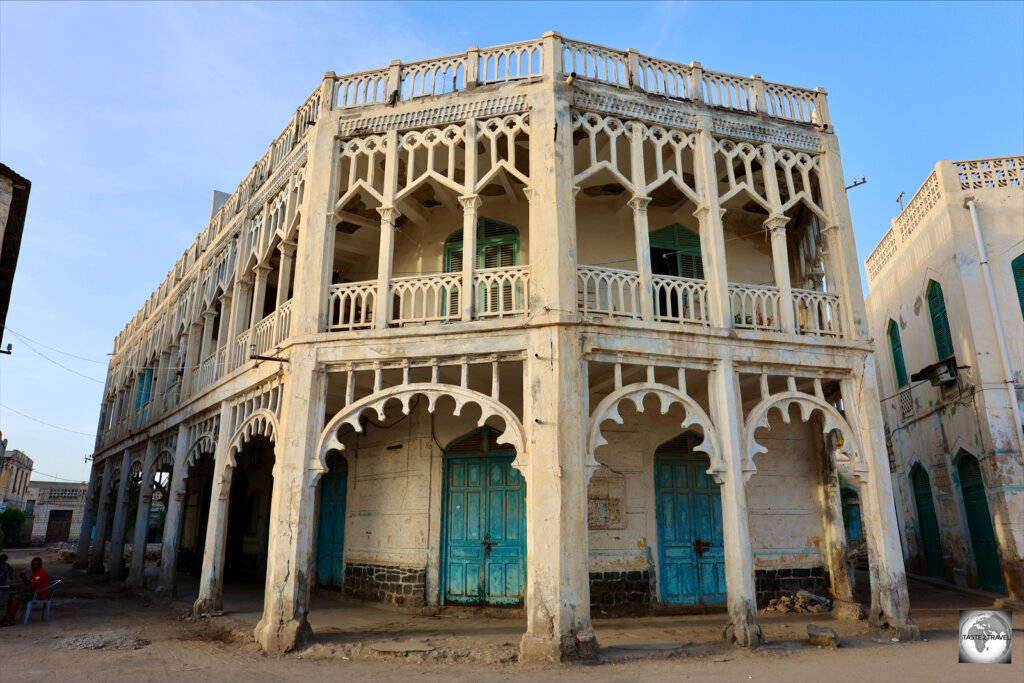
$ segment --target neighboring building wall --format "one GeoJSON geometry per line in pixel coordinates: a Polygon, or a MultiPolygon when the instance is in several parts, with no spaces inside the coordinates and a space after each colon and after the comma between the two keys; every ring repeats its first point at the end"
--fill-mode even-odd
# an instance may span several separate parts
{"type": "Polygon", "coordinates": [[[958,472],[962,457],[970,455],[980,461],[988,507],[997,542],[1005,587],[1015,598],[1024,595],[1024,465],[1021,450],[1021,409],[1024,399],[1024,304],[1019,298],[1012,263],[1024,255],[1024,157],[939,163],[866,263],[871,289],[866,305],[877,351],[883,412],[890,435],[894,482],[909,568],[922,574],[927,572],[922,543],[922,525],[910,477],[916,464],[923,468],[929,479],[946,579],[963,585],[982,586],[958,472]],[[909,378],[911,374],[940,361],[929,301],[929,289],[934,281],[941,286],[957,369],[955,381],[939,387],[909,378]],[[996,328],[970,211],[964,203],[974,199],[991,275],[1001,328],[996,328]],[[898,387],[889,322],[896,321],[909,384],[898,387]]]}
{"type": "Polygon", "coordinates": [[[12,507],[24,510],[33,466],[33,461],[21,451],[15,450],[8,450],[0,459],[0,507],[12,507]]]}
{"type": "Polygon", "coordinates": [[[86,495],[87,483],[74,484],[32,481],[30,485],[26,500],[34,501],[32,518],[26,524],[29,534],[21,533],[22,537],[28,536],[30,543],[34,545],[50,542],[77,542],[80,535],[86,495]],[[51,527],[51,516],[55,521],[51,527]]]}

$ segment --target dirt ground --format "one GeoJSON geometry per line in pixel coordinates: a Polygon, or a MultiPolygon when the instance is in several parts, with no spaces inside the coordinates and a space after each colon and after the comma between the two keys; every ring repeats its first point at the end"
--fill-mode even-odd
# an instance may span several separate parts
{"type": "MultiPolygon", "coordinates": [[[[225,588],[225,616],[199,620],[185,618],[194,595],[195,582],[181,577],[182,598],[172,603],[157,602],[148,595],[125,592],[119,584],[77,572],[51,552],[42,555],[51,577],[64,579],[47,624],[34,612],[30,624],[0,629],[0,680],[37,681],[148,681],[181,680],[185,675],[206,681],[307,680],[362,678],[369,680],[443,680],[453,683],[499,680],[676,681],[960,681],[969,678],[985,681],[1024,681],[1024,614],[1013,614],[1018,653],[1012,665],[958,665],[956,631],[959,609],[991,607],[991,600],[911,581],[912,616],[923,632],[921,642],[894,642],[889,634],[868,628],[866,622],[835,621],[829,614],[762,615],[761,620],[769,644],[751,651],[727,647],[719,640],[724,614],[595,619],[595,634],[602,647],[600,662],[542,667],[516,664],[519,639],[526,625],[523,616],[465,610],[443,610],[438,614],[413,614],[347,600],[330,593],[313,593],[310,617],[315,642],[301,651],[278,657],[265,655],[251,638],[262,607],[260,586],[231,585],[225,588]],[[813,623],[835,629],[843,645],[838,649],[823,649],[807,644],[806,626],[813,623]]],[[[38,550],[7,551],[18,572],[38,550]]]]}

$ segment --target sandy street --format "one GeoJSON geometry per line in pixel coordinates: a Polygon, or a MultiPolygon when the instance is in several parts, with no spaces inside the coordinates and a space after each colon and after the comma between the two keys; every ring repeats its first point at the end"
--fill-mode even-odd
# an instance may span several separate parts
{"type": "MultiPolygon", "coordinates": [[[[314,593],[310,618],[316,642],[304,650],[279,657],[265,656],[252,641],[251,632],[259,613],[259,588],[226,590],[226,616],[197,621],[181,618],[188,612],[190,583],[182,578],[183,599],[168,604],[122,590],[117,584],[75,572],[49,551],[42,556],[53,578],[64,578],[48,624],[34,613],[30,623],[0,630],[0,678],[5,681],[155,681],[191,679],[209,681],[288,680],[443,680],[451,682],[493,680],[632,681],[636,680],[753,681],[1024,681],[1024,617],[1013,615],[1018,649],[1012,666],[957,664],[956,623],[958,609],[990,606],[982,599],[912,581],[913,614],[925,639],[916,643],[893,642],[890,635],[869,629],[865,622],[836,621],[828,614],[798,614],[761,616],[770,644],[751,652],[724,647],[717,639],[724,617],[720,614],[594,620],[603,656],[599,664],[525,667],[514,662],[524,620],[469,612],[434,615],[409,614],[314,593]],[[806,643],[806,625],[813,623],[834,628],[843,642],[838,650],[816,648],[806,643]]],[[[38,550],[8,551],[17,572],[38,550]]]]}

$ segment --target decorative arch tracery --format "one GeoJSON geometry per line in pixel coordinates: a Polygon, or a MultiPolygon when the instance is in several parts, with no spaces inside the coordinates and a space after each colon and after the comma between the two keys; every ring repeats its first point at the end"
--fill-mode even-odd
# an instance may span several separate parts
{"type": "Polygon", "coordinates": [[[693,450],[706,453],[711,461],[708,471],[720,484],[726,470],[722,458],[718,437],[711,419],[693,398],[677,388],[652,382],[629,384],[616,390],[603,399],[591,415],[588,436],[585,465],[588,482],[592,474],[601,466],[594,454],[597,448],[608,443],[601,433],[601,424],[606,420],[612,420],[619,424],[624,424],[618,408],[623,400],[632,400],[638,412],[644,412],[644,400],[649,395],[656,395],[660,401],[661,414],[666,414],[673,404],[678,403],[682,405],[685,411],[685,417],[680,426],[685,430],[695,425],[700,427],[703,434],[703,440],[694,446],[693,450]]]}
{"type": "Polygon", "coordinates": [[[403,414],[408,415],[413,397],[423,395],[427,400],[427,411],[434,413],[439,398],[450,397],[455,400],[454,415],[459,416],[464,406],[470,402],[479,406],[482,412],[477,427],[483,427],[490,417],[499,417],[505,422],[505,429],[496,439],[497,443],[509,444],[516,449],[516,459],[511,465],[524,473],[529,464],[529,456],[524,450],[525,439],[522,425],[511,409],[489,396],[461,386],[429,383],[409,383],[385,389],[346,406],[333,417],[321,434],[317,447],[319,472],[327,471],[326,457],[330,450],[344,451],[344,446],[338,438],[338,430],[344,424],[350,424],[356,432],[363,432],[359,417],[368,410],[375,411],[381,421],[386,420],[385,411],[386,404],[392,400],[400,400],[403,414]]]}
{"type": "Polygon", "coordinates": [[[864,481],[867,473],[867,467],[858,436],[837,409],[822,398],[793,390],[767,396],[751,411],[747,419],[744,443],[744,457],[742,471],[746,482],[755,472],[754,455],[768,452],[766,447],[757,442],[756,431],[762,428],[771,429],[769,418],[770,411],[777,408],[780,412],[784,423],[788,424],[790,420],[789,411],[794,404],[800,408],[802,421],[808,422],[815,413],[821,413],[823,434],[827,438],[832,431],[839,431],[843,440],[843,450],[849,455],[852,465],[852,474],[864,481]]]}
{"type": "Polygon", "coordinates": [[[255,436],[262,436],[275,443],[278,430],[277,418],[273,411],[263,408],[254,411],[241,423],[230,439],[226,466],[233,469],[236,465],[235,455],[255,436]]]}

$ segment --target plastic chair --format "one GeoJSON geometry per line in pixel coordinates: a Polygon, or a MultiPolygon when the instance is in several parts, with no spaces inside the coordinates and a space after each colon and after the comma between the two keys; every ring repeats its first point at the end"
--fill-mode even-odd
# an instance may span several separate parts
{"type": "Polygon", "coordinates": [[[25,611],[24,624],[28,624],[31,611],[34,604],[38,602],[45,605],[43,615],[43,621],[48,622],[49,618],[51,602],[54,596],[55,587],[63,580],[56,580],[47,588],[38,590],[33,592],[32,599],[25,603],[25,611]],[[48,598],[44,600],[39,599],[39,593],[48,591],[48,598]]]}

